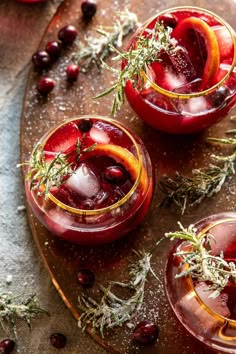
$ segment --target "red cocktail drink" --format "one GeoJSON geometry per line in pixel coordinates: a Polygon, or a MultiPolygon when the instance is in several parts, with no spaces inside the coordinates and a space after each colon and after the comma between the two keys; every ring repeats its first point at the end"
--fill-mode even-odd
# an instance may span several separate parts
{"type": "Polygon", "coordinates": [[[80,117],[62,123],[42,138],[33,151],[29,165],[29,172],[26,181],[26,191],[28,200],[35,214],[39,219],[52,233],[72,242],[89,245],[94,245],[114,241],[128,232],[141,222],[148,210],[151,201],[153,186],[151,162],[144,146],[138,137],[120,123],[111,119],[99,117],[80,117]]]}
{"type": "MultiPolygon", "coordinates": [[[[167,297],[175,314],[185,328],[195,337],[205,344],[218,352],[232,353],[236,353],[236,285],[235,281],[236,277],[236,213],[221,213],[223,214],[214,215],[204,219],[195,225],[197,238],[202,241],[205,234],[209,234],[209,244],[204,246],[209,250],[208,259],[207,272],[204,268],[205,275],[210,270],[218,285],[222,286],[222,290],[215,295],[216,287],[209,281],[191,276],[187,275],[179,278],[178,276],[182,271],[187,270],[186,265],[181,265],[181,257],[175,255],[180,251],[187,252],[192,251],[187,242],[177,242],[175,245],[168,258],[165,274],[165,284],[167,297]]],[[[206,265],[206,258],[203,257],[202,270],[206,265]]],[[[192,267],[197,265],[190,262],[187,267],[192,267]]]]}
{"type": "Polygon", "coordinates": [[[128,48],[132,47],[137,49],[140,36],[151,38],[157,25],[161,26],[161,32],[156,36],[163,36],[165,42],[168,35],[172,50],[166,51],[159,40],[157,55],[157,61],[147,66],[147,70],[141,73],[145,82],[135,87],[130,81],[126,84],[125,93],[131,106],[140,118],[150,125],[162,131],[179,134],[186,134],[200,131],[225,117],[236,101],[236,36],[232,28],[220,17],[206,10],[193,7],[179,7],[164,11],[144,24],[132,38],[128,48]]]}

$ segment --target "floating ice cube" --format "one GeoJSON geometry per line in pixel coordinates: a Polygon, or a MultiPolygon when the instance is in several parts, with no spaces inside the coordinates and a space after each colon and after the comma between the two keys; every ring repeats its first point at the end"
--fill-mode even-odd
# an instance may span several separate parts
{"type": "Polygon", "coordinates": [[[67,180],[65,184],[74,191],[78,193],[81,196],[86,198],[90,198],[96,195],[99,191],[100,190],[100,186],[99,182],[97,178],[91,169],[84,163],[82,163],[77,169],[67,180]]]}
{"type": "Polygon", "coordinates": [[[229,58],[233,53],[233,41],[231,35],[229,31],[226,27],[221,25],[219,25],[212,27],[212,28],[217,38],[218,44],[219,44],[220,56],[221,60],[229,58]]]}
{"type": "Polygon", "coordinates": [[[174,91],[175,90],[179,87],[184,85],[185,83],[186,85],[186,79],[183,75],[179,74],[177,75],[176,73],[169,71],[167,71],[165,75],[165,78],[163,82],[163,87],[168,90],[170,91],[174,91]]]}
{"type": "Polygon", "coordinates": [[[185,81],[190,81],[194,80],[197,76],[196,70],[195,69],[189,57],[188,53],[186,49],[179,46],[175,48],[174,54],[169,56],[170,59],[172,63],[174,70],[177,74],[181,74],[185,79],[185,81]]]}
{"type": "Polygon", "coordinates": [[[197,115],[201,113],[201,114],[208,109],[208,103],[205,97],[192,97],[186,102],[182,101],[184,102],[179,101],[178,104],[178,111],[182,113],[182,114],[193,115],[197,115]]]}
{"type": "Polygon", "coordinates": [[[217,297],[215,298],[211,298],[210,296],[213,291],[209,291],[209,289],[208,285],[204,282],[199,282],[195,287],[195,289],[197,293],[203,302],[213,311],[224,317],[229,317],[230,315],[230,311],[227,305],[228,295],[225,293],[221,294],[217,297]]]}
{"type": "Polygon", "coordinates": [[[110,139],[107,133],[104,131],[95,126],[93,126],[90,131],[90,136],[94,141],[95,142],[103,144],[108,144],[110,141],[110,139]]]}

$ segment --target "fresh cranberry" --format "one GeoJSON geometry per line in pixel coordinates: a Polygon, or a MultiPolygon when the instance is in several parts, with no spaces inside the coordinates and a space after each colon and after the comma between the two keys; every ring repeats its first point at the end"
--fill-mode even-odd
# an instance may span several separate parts
{"type": "Polygon", "coordinates": [[[97,1],[95,0],[83,0],[81,4],[81,8],[83,15],[83,16],[85,20],[89,20],[96,14],[97,8],[97,1]]]}
{"type": "Polygon", "coordinates": [[[88,288],[92,287],[95,281],[95,277],[93,273],[93,272],[88,269],[82,269],[78,272],[77,277],[79,284],[83,286],[84,287],[88,288]]]}
{"type": "Polygon", "coordinates": [[[49,54],[50,58],[54,60],[58,59],[59,55],[60,57],[61,51],[61,43],[60,43],[57,41],[52,41],[48,42],[45,49],[48,54],[49,54]]]}
{"type": "Polygon", "coordinates": [[[69,64],[66,70],[67,79],[73,81],[77,79],[79,73],[79,69],[78,65],[74,64],[70,64],[70,66],[69,64]]]}
{"type": "Polygon", "coordinates": [[[126,178],[126,173],[124,169],[120,166],[110,166],[106,168],[103,174],[103,177],[105,181],[113,184],[120,184],[124,182],[126,178]]]}
{"type": "Polygon", "coordinates": [[[55,85],[55,81],[52,79],[47,77],[43,77],[41,78],[40,78],[37,84],[37,88],[38,92],[42,94],[43,95],[48,95],[53,89],[55,85]]]}
{"type": "Polygon", "coordinates": [[[144,320],[139,323],[134,330],[133,335],[133,339],[137,342],[144,345],[153,343],[158,337],[159,335],[159,330],[157,326],[157,325],[150,321],[144,320]]]}
{"type": "Polygon", "coordinates": [[[78,124],[78,127],[81,132],[86,133],[86,132],[90,131],[91,128],[93,124],[93,121],[92,120],[88,118],[83,118],[85,119],[80,120],[78,124]]]}
{"type": "Polygon", "coordinates": [[[38,51],[33,54],[32,59],[34,65],[37,70],[43,70],[48,68],[51,63],[51,59],[49,55],[46,51],[38,51]]]}
{"type": "Polygon", "coordinates": [[[67,25],[65,26],[59,30],[58,35],[59,40],[65,45],[70,45],[73,43],[77,36],[78,32],[75,26],[71,25],[67,25]]]}
{"type": "Polygon", "coordinates": [[[5,339],[0,342],[0,354],[7,354],[11,353],[14,349],[15,345],[15,342],[13,340],[9,339],[5,339]]]}
{"type": "Polygon", "coordinates": [[[67,340],[66,336],[61,333],[54,333],[50,335],[50,341],[53,347],[54,346],[56,348],[61,349],[59,348],[64,348],[66,344],[67,340]]]}
{"type": "Polygon", "coordinates": [[[230,93],[228,88],[224,86],[223,86],[219,88],[211,95],[211,100],[212,104],[214,107],[218,107],[222,105],[222,104],[229,95],[230,93]]]}
{"type": "Polygon", "coordinates": [[[175,15],[174,15],[170,13],[165,13],[167,14],[160,15],[159,20],[159,22],[162,22],[165,27],[169,27],[174,28],[177,26],[178,20],[175,15]]]}

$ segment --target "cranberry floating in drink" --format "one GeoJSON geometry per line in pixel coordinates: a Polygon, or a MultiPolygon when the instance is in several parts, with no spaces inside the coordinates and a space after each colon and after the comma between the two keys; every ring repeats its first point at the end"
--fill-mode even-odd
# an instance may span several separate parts
{"type": "Polygon", "coordinates": [[[74,243],[89,245],[101,244],[113,241],[123,236],[141,222],[148,210],[151,201],[153,186],[151,162],[145,147],[138,137],[122,124],[114,120],[101,117],[90,117],[84,116],[63,122],[44,136],[34,149],[30,160],[26,183],[26,192],[28,201],[39,220],[54,234],[74,243]]]}
{"type": "MultiPolygon", "coordinates": [[[[218,352],[223,353],[236,353],[236,347],[236,232],[236,213],[223,213],[208,217],[195,224],[193,228],[189,229],[186,235],[186,230],[182,232],[182,241],[177,242],[169,255],[165,271],[165,285],[167,297],[175,314],[185,328],[195,337],[209,347],[218,352]],[[183,237],[184,233],[186,236],[185,240],[183,237]]],[[[170,232],[169,237],[178,235],[178,231],[174,234],[170,232]]]]}
{"type": "MultiPolygon", "coordinates": [[[[166,132],[178,134],[186,134],[201,131],[226,116],[230,109],[234,106],[236,99],[236,36],[232,28],[220,17],[206,10],[193,7],[177,7],[165,11],[146,22],[136,33],[131,40],[127,50],[145,50],[146,64],[140,70],[134,81],[127,81],[125,89],[126,96],[131,106],[140,118],[153,127],[166,132]],[[147,48],[149,48],[149,56],[147,56],[147,48]]],[[[123,60],[122,70],[129,67],[129,60],[123,60]]],[[[134,51],[130,57],[135,55],[134,51]]]]}

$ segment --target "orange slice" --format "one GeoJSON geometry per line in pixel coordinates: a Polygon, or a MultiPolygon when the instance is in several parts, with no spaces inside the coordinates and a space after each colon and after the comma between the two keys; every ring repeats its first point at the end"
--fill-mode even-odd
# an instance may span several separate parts
{"type": "Polygon", "coordinates": [[[178,31],[179,37],[181,37],[181,33],[187,32],[189,30],[193,30],[199,34],[204,40],[207,52],[207,57],[204,68],[202,77],[202,81],[200,89],[203,90],[211,86],[212,81],[219,67],[220,63],[220,53],[219,46],[216,35],[210,26],[204,21],[199,18],[193,17],[189,17],[183,20],[176,28],[178,31]]]}
{"type": "MultiPolygon", "coordinates": [[[[112,158],[117,162],[122,164],[127,170],[133,178],[134,182],[138,178],[140,171],[140,166],[139,162],[135,156],[128,150],[118,145],[106,144],[97,144],[91,153],[88,154],[100,155],[104,155],[108,156],[112,158]]],[[[145,191],[147,188],[148,184],[148,180],[146,170],[142,167],[140,178],[140,184],[141,188],[145,191]]]]}

